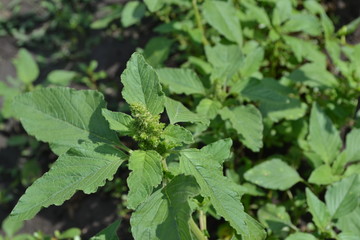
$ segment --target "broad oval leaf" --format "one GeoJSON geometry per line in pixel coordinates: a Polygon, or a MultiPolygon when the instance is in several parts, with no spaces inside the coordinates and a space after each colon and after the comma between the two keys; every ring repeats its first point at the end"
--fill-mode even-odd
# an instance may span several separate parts
{"type": "Polygon", "coordinates": [[[269,78],[265,78],[261,80],[262,81],[252,78],[241,92],[241,94],[255,101],[260,101],[260,110],[265,118],[267,117],[274,121],[278,121],[284,118],[290,120],[295,120],[301,117],[305,114],[306,110],[306,104],[301,103],[299,99],[291,97],[292,89],[288,87],[284,86],[274,79],[269,78]]]}
{"type": "Polygon", "coordinates": [[[149,196],[150,196],[153,191],[154,187],[160,184],[162,179],[163,174],[162,170],[161,161],[162,157],[157,152],[153,151],[146,151],[136,150],[131,153],[129,160],[129,169],[132,171],[129,176],[127,180],[128,185],[129,189],[128,198],[128,208],[134,209],[149,196]]]}
{"type": "Polygon", "coordinates": [[[218,80],[225,82],[227,80],[231,79],[239,70],[243,63],[243,55],[241,51],[239,46],[235,45],[216,44],[215,46],[211,47],[207,45],[205,49],[206,56],[209,62],[212,64],[213,68],[211,75],[211,81],[218,80]]]}
{"type": "Polygon", "coordinates": [[[282,229],[287,226],[293,226],[289,215],[286,210],[284,206],[279,206],[269,203],[267,203],[267,204],[260,208],[257,213],[259,221],[270,230],[277,235],[281,234],[282,229]]]}
{"type": "Polygon", "coordinates": [[[215,118],[217,115],[222,106],[221,103],[216,100],[208,99],[209,98],[205,98],[200,101],[196,108],[197,113],[201,114],[201,115],[206,117],[210,120],[215,118]]]}
{"type": "Polygon", "coordinates": [[[164,130],[161,136],[164,140],[166,142],[173,146],[180,146],[183,144],[181,143],[189,144],[194,142],[193,136],[191,132],[185,128],[182,127],[178,125],[175,125],[169,124],[164,130]]]}
{"type": "Polygon", "coordinates": [[[289,20],[284,25],[281,29],[286,33],[303,31],[304,32],[309,34],[313,36],[317,36],[321,34],[321,30],[320,23],[316,17],[316,16],[309,14],[304,13],[301,13],[297,14],[292,14],[289,20]]]}
{"type": "Polygon", "coordinates": [[[249,77],[254,73],[259,70],[264,58],[264,50],[262,47],[258,47],[253,51],[248,54],[245,58],[243,63],[240,68],[240,73],[243,78],[245,78],[249,77]]]}
{"type": "Polygon", "coordinates": [[[195,94],[201,94],[205,95],[205,89],[201,81],[198,77],[195,72],[190,69],[172,68],[161,68],[156,70],[159,77],[160,82],[165,85],[167,85],[172,92],[179,94],[183,93],[188,95],[195,94]]]}
{"type": "Polygon", "coordinates": [[[150,12],[154,12],[160,10],[163,6],[165,4],[165,0],[144,0],[144,2],[147,6],[150,12]]]}
{"type": "Polygon", "coordinates": [[[50,82],[50,83],[62,86],[68,86],[73,79],[77,76],[77,73],[73,71],[61,70],[54,70],[49,73],[47,77],[48,82],[50,82]]]}
{"type": "Polygon", "coordinates": [[[351,212],[351,213],[339,218],[337,223],[336,225],[342,232],[346,233],[350,233],[360,236],[360,206],[358,206],[355,210],[351,212]]]}
{"type": "Polygon", "coordinates": [[[121,76],[121,80],[124,86],[122,93],[124,98],[128,104],[134,104],[139,103],[145,105],[149,112],[155,115],[161,113],[164,107],[164,94],[162,91],[161,86],[159,82],[158,77],[154,69],[145,61],[144,57],[140,54],[135,52],[127,63],[127,66],[121,76]]]}
{"type": "Polygon", "coordinates": [[[248,12],[248,16],[249,15],[255,20],[259,23],[271,28],[272,27],[271,24],[269,17],[266,12],[264,8],[257,6],[256,2],[246,1],[244,1],[240,3],[246,6],[248,12]]]}
{"type": "Polygon", "coordinates": [[[211,158],[211,156],[196,149],[188,149],[181,152],[180,163],[180,168],[183,173],[194,176],[201,189],[201,195],[209,198],[217,213],[230,223],[231,226],[235,229],[237,233],[247,237],[250,233],[246,221],[246,215],[244,211],[243,206],[240,200],[241,196],[240,190],[236,184],[229,179],[223,176],[221,164],[214,159],[211,158]]]}
{"type": "Polygon", "coordinates": [[[325,197],[326,205],[332,217],[332,218],[336,219],[352,212],[357,207],[359,203],[360,191],[360,184],[359,175],[353,175],[346,178],[330,186],[326,192],[325,197]]]}
{"type": "Polygon", "coordinates": [[[248,105],[244,106],[239,106],[233,109],[223,108],[220,112],[221,117],[225,120],[229,120],[233,127],[237,132],[239,136],[240,141],[247,147],[256,152],[260,150],[263,145],[262,141],[263,133],[263,126],[261,114],[257,108],[252,105],[248,105]]]}
{"type": "Polygon", "coordinates": [[[121,135],[129,135],[131,130],[130,131],[130,126],[133,121],[133,119],[131,116],[121,112],[115,112],[108,110],[104,108],[103,110],[102,108],[102,114],[108,122],[109,124],[110,129],[117,131],[121,135]]]}
{"type": "Polygon", "coordinates": [[[339,153],[341,145],[341,141],[339,133],[329,118],[325,114],[316,103],[312,106],[310,118],[309,134],[308,138],[309,140],[309,144],[312,150],[320,156],[325,163],[331,163],[339,153]]]}
{"type": "Polygon", "coordinates": [[[138,1],[130,1],[125,4],[125,5],[121,15],[121,22],[124,27],[128,27],[137,23],[140,22],[140,21],[145,14],[146,8],[144,4],[142,2],[138,1]]]}
{"type": "Polygon", "coordinates": [[[307,187],[306,190],[306,199],[309,210],[312,215],[314,223],[317,224],[315,225],[321,229],[319,230],[325,231],[326,227],[327,227],[331,220],[331,217],[329,212],[327,209],[325,204],[316,197],[314,193],[312,193],[307,187]]]}
{"type": "Polygon", "coordinates": [[[130,222],[133,236],[134,236],[135,240],[161,240],[165,239],[178,240],[191,240],[193,239],[190,232],[189,223],[191,216],[191,210],[188,201],[189,198],[197,195],[199,191],[199,187],[194,178],[191,176],[178,175],[172,179],[170,183],[166,185],[165,189],[160,189],[154,193],[141,204],[132,215],[130,222]]]}
{"type": "Polygon", "coordinates": [[[169,118],[171,124],[174,124],[180,122],[193,122],[191,123],[197,122],[201,122],[207,125],[208,121],[205,117],[204,117],[192,112],[183,105],[182,103],[172,99],[168,98],[166,98],[165,105],[166,111],[169,118]]]}
{"type": "Polygon", "coordinates": [[[319,66],[318,63],[307,63],[292,72],[288,77],[291,80],[295,82],[301,82],[311,87],[329,88],[338,86],[338,82],[336,78],[331,73],[326,70],[325,66],[319,66]]]}
{"type": "Polygon", "coordinates": [[[164,61],[167,59],[170,52],[173,41],[173,40],[169,39],[165,37],[152,37],[147,43],[144,49],[143,54],[143,55],[145,59],[151,66],[156,67],[162,66],[164,61]]]}
{"type": "Polygon", "coordinates": [[[30,53],[25,49],[21,48],[18,53],[17,57],[13,60],[13,62],[15,66],[17,74],[17,76],[20,80],[26,84],[29,84],[33,82],[38,78],[39,74],[39,68],[37,64],[30,53]]]}
{"type": "Polygon", "coordinates": [[[340,180],[340,176],[334,175],[332,171],[332,168],[328,165],[325,164],[318,167],[313,171],[312,172],[308,180],[311,184],[312,183],[320,185],[327,185],[335,182],[339,180],[340,180]]]}
{"type": "Polygon", "coordinates": [[[213,0],[207,0],[203,5],[203,13],[205,20],[221,34],[227,38],[227,39],[242,45],[243,38],[239,19],[238,19],[235,8],[229,3],[213,0]]]}
{"type": "Polygon", "coordinates": [[[14,99],[13,106],[16,117],[20,119],[25,129],[29,134],[34,136],[39,140],[63,146],[64,152],[71,147],[79,145],[79,141],[100,142],[111,144],[120,144],[115,132],[109,129],[109,125],[101,113],[101,109],[107,106],[102,94],[96,91],[88,90],[77,90],[69,88],[56,87],[54,88],[40,89],[32,92],[20,95],[14,99]]]}
{"type": "Polygon", "coordinates": [[[265,188],[277,190],[286,190],[290,188],[295,184],[301,180],[301,178],[297,172],[286,163],[279,159],[273,159],[264,162],[256,166],[245,172],[244,176],[246,180],[265,188]]]}
{"type": "Polygon", "coordinates": [[[87,194],[95,192],[99,186],[103,186],[107,180],[111,180],[119,167],[127,157],[124,153],[112,146],[104,144],[96,144],[84,143],[70,149],[66,154],[61,155],[53,165],[50,170],[32,184],[21,198],[11,213],[11,218],[18,221],[30,219],[36,215],[42,207],[47,207],[51,205],[61,205],[64,201],[69,199],[77,190],[81,190],[87,194]]]}
{"type": "Polygon", "coordinates": [[[345,148],[346,156],[346,161],[349,162],[360,160],[360,149],[359,145],[360,141],[360,129],[353,129],[346,137],[346,150],[345,148]]]}
{"type": "Polygon", "coordinates": [[[201,152],[208,154],[211,156],[212,160],[214,160],[221,164],[231,156],[231,152],[232,140],[229,138],[225,139],[219,140],[210,144],[209,144],[201,149],[201,152]]]}

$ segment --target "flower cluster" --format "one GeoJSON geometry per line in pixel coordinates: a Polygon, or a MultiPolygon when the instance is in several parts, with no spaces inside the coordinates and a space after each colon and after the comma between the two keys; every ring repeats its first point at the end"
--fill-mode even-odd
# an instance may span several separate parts
{"type": "Polygon", "coordinates": [[[146,150],[154,150],[159,148],[161,144],[161,136],[163,132],[165,125],[164,123],[159,122],[161,116],[151,114],[146,108],[146,107],[141,104],[133,104],[129,107],[131,107],[131,112],[134,119],[130,127],[132,134],[133,139],[138,143],[140,148],[146,150]]]}

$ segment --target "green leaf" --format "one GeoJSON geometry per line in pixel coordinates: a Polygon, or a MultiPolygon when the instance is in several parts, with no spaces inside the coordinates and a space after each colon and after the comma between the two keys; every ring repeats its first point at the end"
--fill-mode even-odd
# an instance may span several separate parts
{"type": "Polygon", "coordinates": [[[263,61],[264,57],[264,49],[261,47],[259,47],[257,48],[246,56],[243,63],[240,68],[240,73],[243,78],[245,78],[249,77],[254,73],[258,71],[263,61]]]}
{"type": "Polygon", "coordinates": [[[213,47],[205,46],[205,50],[206,56],[208,60],[212,65],[214,69],[211,76],[212,80],[224,79],[223,81],[229,80],[238,72],[240,68],[243,63],[243,55],[238,45],[228,45],[218,44],[213,47]]]}
{"type": "Polygon", "coordinates": [[[190,69],[172,68],[161,68],[156,70],[159,77],[160,82],[165,85],[169,87],[170,91],[174,93],[181,94],[183,93],[187,95],[196,94],[200,94],[205,95],[205,89],[201,81],[198,77],[195,72],[190,69]]]}
{"type": "Polygon", "coordinates": [[[280,190],[286,190],[290,188],[295,184],[302,180],[297,172],[286,163],[279,159],[273,159],[264,162],[252,168],[245,173],[244,177],[246,180],[265,188],[269,189],[280,190]]]}
{"type": "Polygon", "coordinates": [[[309,144],[312,150],[320,156],[325,163],[331,163],[336,157],[339,153],[339,150],[341,146],[341,141],[340,136],[337,130],[331,121],[320,108],[315,102],[312,107],[310,118],[309,130],[309,134],[308,138],[309,144]]]}
{"type": "Polygon", "coordinates": [[[16,233],[23,227],[24,223],[21,221],[12,221],[14,220],[10,218],[12,217],[8,217],[3,220],[1,229],[5,232],[6,236],[10,238],[11,237],[15,236],[16,233]]]}
{"type": "Polygon", "coordinates": [[[238,19],[236,11],[234,7],[229,3],[224,2],[220,1],[211,0],[207,0],[203,5],[203,14],[206,21],[221,34],[229,40],[238,43],[241,47],[243,39],[241,28],[239,19],[238,19]]]}
{"type": "Polygon", "coordinates": [[[357,207],[359,203],[360,191],[360,186],[359,175],[353,175],[346,178],[330,186],[327,190],[325,197],[326,205],[333,219],[337,219],[338,218],[346,215],[352,212],[357,207]]]}
{"type": "Polygon", "coordinates": [[[306,199],[309,210],[313,218],[313,220],[316,225],[320,230],[324,232],[329,224],[331,220],[331,216],[324,203],[317,198],[315,194],[313,194],[307,187],[306,189],[306,199]]]}
{"type": "Polygon", "coordinates": [[[3,100],[1,109],[0,110],[0,115],[2,115],[2,117],[7,118],[13,117],[14,114],[13,111],[14,110],[12,104],[14,97],[20,94],[21,94],[21,89],[14,88],[9,86],[3,82],[0,81],[0,96],[1,96],[3,100]]]}
{"type": "Polygon", "coordinates": [[[162,66],[164,61],[167,60],[169,53],[170,53],[171,47],[173,41],[167,38],[163,37],[154,37],[150,39],[150,40],[146,45],[143,53],[144,57],[149,64],[154,67],[157,67],[162,66]]]}
{"type": "Polygon", "coordinates": [[[251,79],[249,82],[241,92],[242,95],[251,99],[252,100],[260,102],[260,110],[264,116],[269,118],[274,121],[278,121],[284,118],[290,120],[295,120],[305,115],[306,109],[306,104],[304,104],[298,99],[291,97],[292,91],[291,89],[287,87],[282,85],[274,79],[269,78],[265,78],[260,81],[256,79],[251,79]]]}
{"type": "Polygon", "coordinates": [[[302,66],[291,73],[288,77],[291,81],[303,83],[311,87],[314,87],[329,88],[338,86],[338,82],[336,78],[329,72],[325,69],[325,67],[320,66],[316,63],[307,63],[302,66]]]}
{"type": "Polygon", "coordinates": [[[212,69],[211,64],[204,60],[204,59],[197,57],[193,56],[189,56],[188,60],[189,64],[191,64],[197,71],[203,75],[206,75],[211,73],[212,69]]]}
{"type": "Polygon", "coordinates": [[[155,12],[161,9],[165,3],[165,0],[144,0],[144,1],[146,5],[150,11],[151,12],[155,12]]]}
{"type": "Polygon", "coordinates": [[[317,240],[317,238],[312,235],[308,233],[296,232],[298,233],[294,233],[288,236],[285,240],[317,240]]]}
{"type": "Polygon", "coordinates": [[[201,152],[205,153],[210,155],[212,159],[221,164],[226,160],[230,158],[231,154],[232,139],[228,138],[226,139],[219,140],[210,144],[209,144],[201,149],[201,152]]]}
{"type": "Polygon", "coordinates": [[[122,14],[122,9],[123,5],[111,5],[113,6],[109,6],[108,8],[110,12],[106,14],[103,18],[98,19],[91,23],[90,27],[93,29],[102,29],[108,27],[108,25],[112,22],[117,19],[120,19],[122,14]]]}
{"type": "Polygon", "coordinates": [[[31,135],[33,135],[39,140],[56,144],[63,146],[65,150],[74,146],[78,146],[80,141],[102,142],[112,144],[120,144],[115,132],[109,129],[109,125],[101,113],[101,109],[107,106],[102,94],[96,91],[88,90],[82,90],[80,91],[68,88],[58,87],[54,88],[40,89],[29,93],[23,94],[15,98],[13,103],[13,107],[16,117],[20,119],[22,124],[27,132],[31,135]]]}
{"type": "Polygon", "coordinates": [[[192,133],[188,130],[178,125],[175,125],[169,124],[164,130],[161,136],[164,140],[166,142],[170,144],[171,145],[177,146],[181,146],[183,144],[181,143],[190,144],[194,142],[194,141],[192,133]]]}
{"type": "Polygon", "coordinates": [[[350,176],[354,174],[360,174],[360,165],[359,163],[357,164],[353,164],[347,167],[344,174],[342,175],[346,176],[350,176]]]}
{"type": "Polygon", "coordinates": [[[119,239],[117,235],[117,231],[120,225],[120,221],[118,220],[116,221],[104,229],[102,230],[93,237],[89,239],[91,240],[119,240],[119,239]]]}
{"type": "Polygon", "coordinates": [[[338,176],[334,175],[330,166],[328,165],[322,165],[318,167],[313,171],[312,172],[308,180],[311,184],[312,183],[320,185],[327,185],[335,182],[339,180],[340,180],[340,176],[338,176]]]}
{"type": "Polygon", "coordinates": [[[300,32],[301,31],[313,36],[319,36],[321,33],[321,29],[320,24],[316,16],[310,14],[304,13],[300,13],[296,14],[292,14],[290,19],[282,26],[281,30],[286,33],[300,32]]]}
{"type": "Polygon", "coordinates": [[[266,26],[271,28],[271,23],[269,18],[264,8],[260,7],[258,7],[256,3],[253,3],[244,1],[240,3],[243,4],[244,4],[247,9],[249,15],[250,15],[257,21],[261,24],[263,24],[266,26]]]}
{"type": "Polygon", "coordinates": [[[346,137],[346,150],[345,148],[346,160],[347,162],[351,162],[360,160],[360,149],[359,145],[360,141],[360,129],[353,129],[346,137]]]}
{"type": "Polygon", "coordinates": [[[210,120],[215,118],[222,106],[220,102],[206,98],[203,98],[197,106],[196,108],[196,112],[201,115],[204,116],[205,116],[210,120]]]}
{"type": "Polygon", "coordinates": [[[77,73],[73,71],[61,70],[55,70],[53,71],[52,71],[48,74],[47,79],[50,83],[62,86],[68,86],[73,79],[74,79],[77,74],[77,73]]]}
{"type": "Polygon", "coordinates": [[[131,116],[121,112],[114,112],[103,108],[102,110],[102,114],[108,122],[110,127],[110,129],[114,130],[118,132],[122,135],[129,135],[130,133],[130,126],[133,120],[133,118],[131,116]]]}
{"type": "Polygon", "coordinates": [[[127,66],[121,76],[121,80],[124,86],[122,94],[127,103],[132,104],[140,103],[144,105],[148,110],[150,112],[155,115],[160,113],[163,111],[164,101],[164,93],[163,93],[156,73],[154,69],[147,63],[142,55],[138,53],[134,53],[131,57],[129,61],[127,62],[127,66]]]}
{"type": "Polygon", "coordinates": [[[230,239],[232,240],[265,240],[267,235],[265,230],[263,226],[257,221],[249,215],[247,213],[245,222],[249,229],[249,235],[245,236],[240,236],[236,234],[230,239]]]}
{"type": "Polygon", "coordinates": [[[81,233],[81,230],[78,228],[72,228],[65,230],[65,231],[58,234],[55,231],[55,237],[58,239],[73,239],[77,237],[80,237],[81,233]]]}
{"type": "Polygon", "coordinates": [[[82,190],[84,193],[89,194],[97,191],[97,188],[104,185],[107,180],[111,180],[119,167],[127,157],[124,153],[112,146],[104,144],[94,144],[84,143],[70,149],[66,154],[61,155],[53,165],[49,171],[36,181],[28,188],[11,213],[11,219],[19,221],[30,219],[36,215],[42,207],[47,207],[51,205],[61,205],[66,200],[70,199],[73,194],[78,190],[82,190]]]}
{"type": "MultiPolygon", "coordinates": [[[[325,46],[326,50],[332,61],[337,67],[337,68],[344,76],[348,76],[348,78],[353,78],[348,75],[352,74],[350,72],[351,68],[350,70],[351,65],[350,65],[343,60],[343,56],[342,47],[339,41],[335,38],[329,38],[331,39],[326,39],[325,44],[325,46]]],[[[351,54],[354,55],[356,54],[351,54]]]]}
{"type": "MultiPolygon", "coordinates": [[[[318,66],[319,69],[325,69],[326,67],[326,55],[320,51],[318,45],[316,45],[316,43],[306,40],[304,40],[300,38],[288,36],[284,36],[284,39],[286,43],[291,49],[294,53],[296,58],[297,58],[298,62],[302,62],[303,57],[304,58],[314,63],[318,66]]],[[[314,79],[315,82],[318,79],[314,79]]],[[[301,79],[298,80],[301,81],[301,79]]]]}
{"type": "Polygon", "coordinates": [[[352,33],[357,30],[360,25],[360,17],[358,17],[354,19],[349,23],[341,27],[341,28],[338,32],[338,34],[343,35],[347,35],[352,33]]]}
{"type": "Polygon", "coordinates": [[[247,235],[243,235],[241,239],[244,240],[265,240],[267,235],[265,230],[263,226],[257,221],[249,215],[245,213],[246,215],[246,217],[245,222],[249,230],[249,234],[247,235]]]}
{"type": "Polygon", "coordinates": [[[357,235],[355,236],[360,236],[360,206],[358,206],[355,210],[348,214],[339,218],[337,223],[336,226],[338,228],[343,232],[351,233],[357,235]]]}
{"type": "Polygon", "coordinates": [[[158,186],[161,183],[163,174],[162,170],[161,161],[162,157],[157,152],[153,151],[145,151],[137,150],[132,152],[129,159],[129,163],[128,168],[132,171],[127,179],[127,183],[129,188],[128,199],[128,208],[134,209],[149,196],[152,194],[154,187],[158,186]]]}
{"type": "Polygon", "coordinates": [[[267,204],[259,209],[257,214],[259,219],[262,224],[268,228],[273,232],[276,234],[280,234],[281,233],[283,228],[287,226],[293,226],[289,215],[286,211],[285,207],[281,206],[277,206],[273,204],[267,203],[267,204]]]}
{"type": "Polygon", "coordinates": [[[191,210],[188,201],[189,198],[197,195],[199,191],[199,187],[194,178],[191,176],[178,175],[172,179],[170,183],[166,185],[165,189],[160,189],[154,193],[141,204],[137,210],[133,213],[130,221],[132,233],[135,240],[160,240],[164,239],[179,240],[191,240],[193,239],[190,232],[189,223],[188,223],[191,217],[191,210]]]}
{"type": "Polygon", "coordinates": [[[278,0],[277,2],[276,0],[276,5],[273,12],[273,16],[272,19],[273,25],[280,26],[282,23],[290,18],[292,14],[292,5],[291,1],[283,0],[278,0]]]}
{"type": "Polygon", "coordinates": [[[38,78],[39,74],[39,68],[37,64],[30,53],[26,50],[26,49],[22,48],[18,51],[18,53],[16,57],[13,61],[13,63],[15,66],[17,74],[17,76],[20,80],[26,84],[29,84],[33,82],[38,78]]]}
{"type": "Polygon", "coordinates": [[[225,120],[229,120],[231,122],[232,126],[237,132],[239,134],[239,138],[245,146],[256,152],[260,150],[263,145],[262,141],[263,133],[263,129],[262,118],[260,113],[258,109],[252,105],[247,105],[245,106],[239,106],[231,110],[228,108],[223,108],[220,112],[221,117],[225,120]]]}
{"type": "Polygon", "coordinates": [[[126,3],[123,9],[121,16],[121,22],[123,26],[124,27],[128,27],[137,23],[140,22],[145,13],[146,9],[145,5],[141,2],[137,1],[130,1],[126,3]]]}
{"type": "Polygon", "coordinates": [[[166,111],[169,118],[171,124],[174,124],[178,122],[193,122],[191,123],[197,122],[208,123],[208,121],[203,117],[188,110],[182,103],[172,99],[168,98],[166,98],[165,105],[166,111]]]}
{"type": "Polygon", "coordinates": [[[331,20],[326,14],[324,11],[321,15],[321,22],[324,32],[325,38],[328,39],[334,34],[335,28],[335,27],[331,20]]]}
{"type": "Polygon", "coordinates": [[[221,164],[204,153],[196,149],[189,149],[181,151],[180,164],[180,168],[183,173],[194,176],[201,189],[201,195],[209,198],[217,213],[230,223],[231,226],[240,234],[246,236],[250,234],[247,226],[245,222],[246,216],[240,200],[241,194],[237,185],[229,179],[223,176],[221,164]]]}
{"type": "Polygon", "coordinates": [[[282,119],[292,120],[296,120],[304,116],[306,112],[307,108],[307,105],[299,100],[291,97],[289,97],[286,102],[283,102],[278,105],[277,105],[272,102],[266,103],[268,102],[262,102],[260,108],[260,110],[264,117],[267,117],[273,121],[276,122],[282,119]]]}
{"type": "Polygon", "coordinates": [[[339,234],[338,237],[339,240],[359,240],[359,235],[352,233],[343,232],[339,234]]]}

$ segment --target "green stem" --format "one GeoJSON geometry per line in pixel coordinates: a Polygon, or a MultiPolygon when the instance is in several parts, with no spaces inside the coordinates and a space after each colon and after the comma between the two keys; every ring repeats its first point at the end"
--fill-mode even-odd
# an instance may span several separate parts
{"type": "Polygon", "coordinates": [[[162,165],[164,170],[167,171],[168,171],[168,167],[166,162],[166,158],[162,158],[162,165]]]}
{"type": "MultiPolygon", "coordinates": [[[[207,231],[206,215],[203,210],[199,210],[199,219],[200,229],[203,233],[207,231]]],[[[206,237],[205,237],[206,239],[208,238],[206,237]]]]}
{"type": "Polygon", "coordinates": [[[303,179],[300,181],[307,186],[312,192],[315,192],[311,185],[303,179]]]}
{"type": "Polygon", "coordinates": [[[201,16],[197,5],[197,0],[192,0],[192,3],[195,15],[196,21],[196,23],[200,31],[201,32],[203,45],[209,45],[209,43],[207,39],[206,38],[204,28],[203,28],[201,16]]]}
{"type": "Polygon", "coordinates": [[[121,150],[126,151],[124,152],[131,153],[132,151],[132,150],[123,144],[119,144],[121,145],[117,145],[115,146],[121,150]]]}
{"type": "Polygon", "coordinates": [[[192,232],[195,236],[197,240],[207,240],[207,238],[204,234],[199,228],[195,222],[194,222],[193,218],[190,218],[189,222],[190,228],[192,232]]]}
{"type": "Polygon", "coordinates": [[[164,175],[162,183],[163,187],[165,187],[168,183],[169,180],[166,173],[168,172],[168,167],[166,162],[166,158],[164,156],[161,161],[164,174],[164,175]]]}

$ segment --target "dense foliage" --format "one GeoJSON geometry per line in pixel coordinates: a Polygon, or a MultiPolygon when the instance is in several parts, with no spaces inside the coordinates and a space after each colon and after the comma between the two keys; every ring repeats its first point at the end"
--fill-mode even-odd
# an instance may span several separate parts
{"type": "MultiPolygon", "coordinates": [[[[98,71],[96,62],[81,64],[78,71],[62,70],[52,71],[41,85],[32,85],[39,76],[38,65],[27,50],[22,48],[14,61],[18,79],[12,79],[13,87],[2,84],[0,94],[6,98],[1,112],[4,118],[14,117],[20,120],[25,130],[39,141],[46,142],[58,157],[48,172],[34,182],[19,200],[5,224],[15,224],[32,218],[44,207],[62,204],[80,190],[88,194],[93,193],[124,171],[130,172],[126,180],[128,190],[126,198],[122,203],[129,209],[132,236],[136,239],[229,239],[256,240],[269,239],[304,240],[323,239],[354,240],[360,237],[360,122],[358,118],[360,81],[360,44],[352,45],[345,40],[360,24],[360,18],[337,30],[321,4],[314,0],[246,0],[240,1],[198,0],[145,0],[107,7],[105,16],[91,21],[91,13],[84,14],[75,21],[77,28],[59,24],[48,25],[47,32],[60,27],[80,36],[89,28],[115,33],[151,19],[156,35],[149,40],[145,47],[132,54],[115,87],[126,102],[108,109],[106,100],[106,72],[98,71]],[[75,82],[94,90],[77,90],[67,87],[75,82]],[[216,218],[215,232],[208,225],[216,218]]],[[[121,224],[115,222],[92,239],[117,239],[115,231],[121,224]]],[[[54,54],[53,59],[67,59],[80,43],[72,42],[67,45],[68,55],[54,54]]],[[[87,6],[92,1],[79,1],[78,8],[87,6]]],[[[52,23],[63,23],[57,14],[52,23]]],[[[58,4],[62,1],[48,1],[58,4]]]]}

